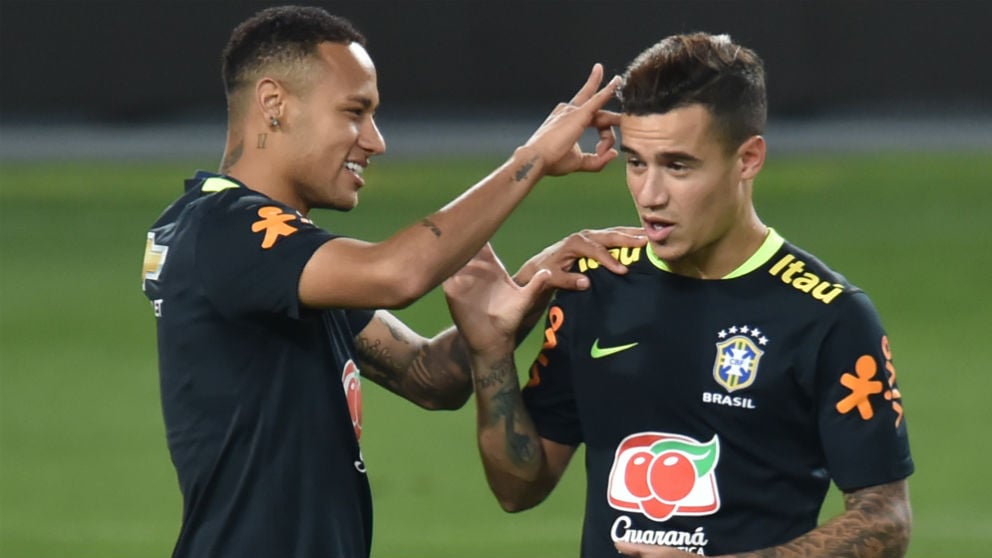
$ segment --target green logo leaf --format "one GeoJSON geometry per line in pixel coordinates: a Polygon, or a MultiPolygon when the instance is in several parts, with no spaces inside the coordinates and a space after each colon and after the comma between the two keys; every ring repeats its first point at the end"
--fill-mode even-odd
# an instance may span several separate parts
{"type": "Polygon", "coordinates": [[[685,454],[691,457],[697,472],[697,478],[702,477],[709,473],[713,468],[717,460],[719,453],[719,448],[718,441],[715,435],[709,442],[702,444],[696,444],[673,439],[662,440],[657,442],[650,447],[650,452],[655,455],[659,455],[667,451],[677,451],[685,454]]]}

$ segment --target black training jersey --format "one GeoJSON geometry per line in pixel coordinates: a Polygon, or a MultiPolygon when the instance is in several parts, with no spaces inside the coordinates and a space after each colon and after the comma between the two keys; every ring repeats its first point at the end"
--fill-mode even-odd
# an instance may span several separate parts
{"type": "Polygon", "coordinates": [[[831,478],[844,491],[900,480],[913,472],[900,395],[888,339],[867,296],[812,256],[785,242],[773,230],[759,251],[738,270],[723,280],[699,280],[670,273],[648,248],[615,251],[630,273],[617,276],[585,259],[578,264],[592,282],[588,291],[560,292],[549,311],[544,345],[524,390],[524,400],[541,436],[562,444],[586,444],[587,497],[581,554],[585,557],[615,556],[614,541],[666,545],[705,555],[740,552],[782,544],[814,528],[831,478]]]}
{"type": "Polygon", "coordinates": [[[360,387],[352,338],[371,320],[371,311],[317,311],[301,307],[298,297],[299,276],[315,249],[335,236],[318,228],[296,211],[226,177],[201,173],[186,182],[186,193],[164,212],[148,233],[143,270],[143,287],[157,319],[161,398],[169,448],[183,495],[182,526],[174,553],[175,557],[361,557],[369,555],[371,536],[371,498],[365,467],[357,439],[360,432],[360,387]]]}

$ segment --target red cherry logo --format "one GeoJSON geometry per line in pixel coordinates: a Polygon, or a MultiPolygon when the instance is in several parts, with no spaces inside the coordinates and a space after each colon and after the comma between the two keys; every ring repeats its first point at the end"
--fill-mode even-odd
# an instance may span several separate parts
{"type": "Polygon", "coordinates": [[[360,439],[362,427],[362,398],[359,372],[357,366],[350,359],[346,364],[343,374],[342,382],[343,381],[347,404],[352,421],[356,437],[360,439]]]}
{"type": "Polygon", "coordinates": [[[640,501],[639,505],[646,516],[657,521],[662,521],[668,519],[673,513],[676,506],[670,503],[664,502],[656,498],[649,498],[640,501]]]}
{"type": "Polygon", "coordinates": [[[696,479],[696,473],[695,468],[691,461],[681,453],[670,451],[659,455],[651,462],[648,476],[651,489],[656,497],[666,502],[678,502],[687,496],[693,489],[696,479]]]}
{"type": "Polygon", "coordinates": [[[639,499],[650,498],[652,495],[648,480],[649,468],[654,457],[649,451],[639,451],[630,457],[625,472],[625,483],[630,493],[635,497],[639,499]]]}

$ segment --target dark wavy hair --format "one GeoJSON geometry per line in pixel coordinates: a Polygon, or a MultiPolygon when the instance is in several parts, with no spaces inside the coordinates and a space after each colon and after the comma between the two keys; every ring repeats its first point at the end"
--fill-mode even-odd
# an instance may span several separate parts
{"type": "Polygon", "coordinates": [[[265,72],[282,69],[287,71],[304,63],[316,55],[317,46],[324,42],[367,44],[364,36],[347,20],[316,7],[280,6],[262,10],[240,24],[234,29],[222,55],[222,76],[226,93],[230,96],[234,92],[245,86],[251,85],[265,72]]]}
{"type": "Polygon", "coordinates": [[[713,35],[705,33],[692,33],[668,37],[639,54],[625,71],[623,83],[617,93],[623,113],[638,116],[665,113],[678,108],[698,104],[708,109],[713,118],[714,130],[729,152],[733,150],[749,137],[763,133],[767,118],[767,103],[763,62],[752,50],[733,43],[728,35],[713,35]]]}

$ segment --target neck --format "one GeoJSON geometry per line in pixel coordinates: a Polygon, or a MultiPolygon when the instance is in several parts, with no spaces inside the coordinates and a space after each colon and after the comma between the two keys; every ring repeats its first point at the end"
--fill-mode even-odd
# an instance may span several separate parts
{"type": "Polygon", "coordinates": [[[293,191],[288,185],[279,165],[275,163],[274,158],[271,133],[267,130],[242,131],[229,129],[224,153],[219,172],[236,179],[251,189],[292,207],[306,215],[309,209],[301,200],[289,193],[293,191]]]}
{"type": "Polygon", "coordinates": [[[752,207],[750,217],[743,220],[729,232],[714,242],[676,261],[665,261],[673,273],[701,279],[719,279],[728,275],[749,259],[761,246],[768,234],[768,229],[758,218],[752,207]]]}

